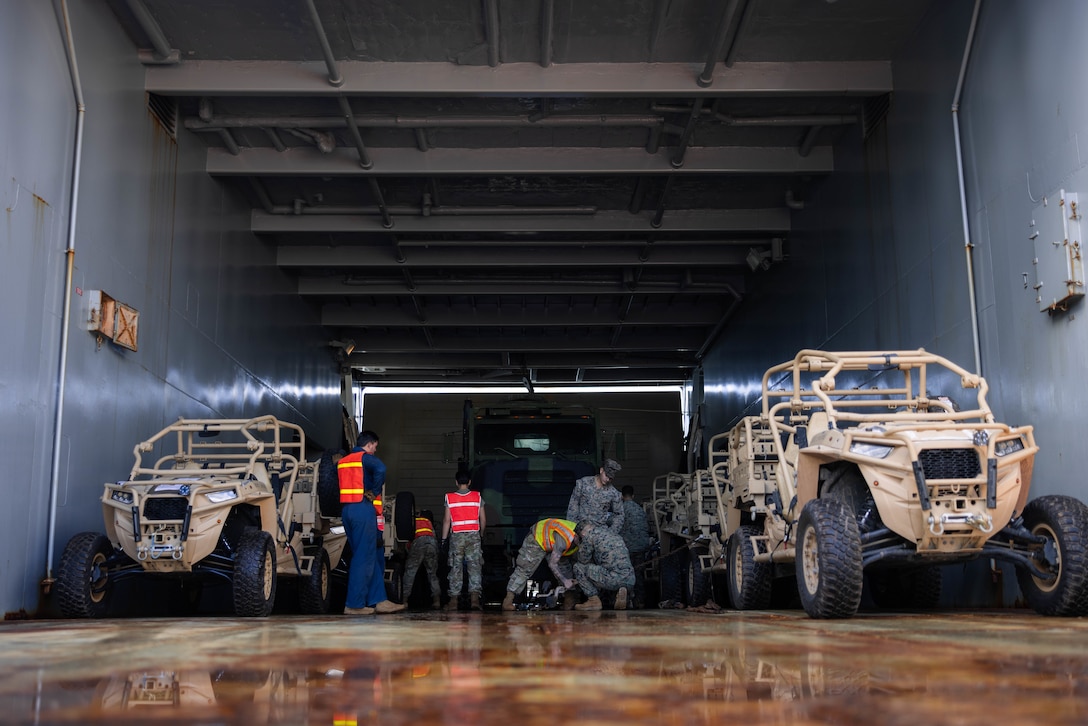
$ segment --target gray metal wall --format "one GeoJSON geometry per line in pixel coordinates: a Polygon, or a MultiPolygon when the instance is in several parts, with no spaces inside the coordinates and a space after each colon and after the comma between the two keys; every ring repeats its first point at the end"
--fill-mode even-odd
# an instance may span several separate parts
{"type": "MultiPolygon", "coordinates": [[[[133,461],[132,446],[178,416],[246,417],[268,412],[302,425],[318,446],[337,444],[340,434],[339,377],[324,340],[301,338],[299,331],[312,324],[317,313],[300,303],[288,278],[275,267],[273,250],[249,234],[249,206],[205,175],[203,148],[183,132],[175,142],[149,113],[143,87],[144,69],[115,20],[94,0],[72,0],[70,10],[86,113],[76,224],[72,312],[59,455],[54,564],[66,540],[77,531],[103,528],[99,504],[102,482],[126,477],[133,461]],[[89,290],[102,290],[140,311],[138,351],[103,342],[83,328],[89,290]]],[[[5,219],[0,228],[3,367],[0,383],[0,451],[6,464],[0,522],[0,611],[39,610],[39,583],[47,574],[50,487],[58,384],[65,261],[76,112],[58,12],[49,2],[0,3],[0,199],[5,219]]]]}
{"type": "MultiPolygon", "coordinates": [[[[836,149],[836,178],[816,189],[805,209],[794,212],[788,262],[765,273],[774,281],[767,292],[751,298],[705,364],[708,428],[716,434],[757,404],[761,371],[807,347],[834,349],[928,348],[971,369],[975,367],[968,281],[951,108],[974,6],[973,0],[936,1],[916,37],[900,51],[893,66],[895,91],[886,126],[863,142],[859,131],[836,149]]],[[[1082,30],[1088,26],[1088,4],[1077,0],[984,0],[960,104],[969,227],[975,273],[982,371],[991,386],[989,400],[999,421],[1034,425],[1039,446],[1032,495],[1062,493],[1088,499],[1083,472],[1088,469],[1081,412],[1088,400],[1085,382],[1088,314],[1083,301],[1062,314],[1047,316],[1036,302],[1034,258],[1046,252],[1028,238],[1055,209],[1059,190],[1086,193],[1086,152],[1078,148],[1088,129],[1088,104],[1081,69],[1088,61],[1082,30]]],[[[945,577],[948,605],[1009,605],[1017,596],[1011,572],[977,563],[945,577]]]]}

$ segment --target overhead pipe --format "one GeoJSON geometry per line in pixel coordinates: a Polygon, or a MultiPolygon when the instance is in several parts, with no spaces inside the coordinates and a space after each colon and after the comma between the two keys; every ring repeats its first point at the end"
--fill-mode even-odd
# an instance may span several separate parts
{"type": "Polygon", "coordinates": [[[378,211],[382,218],[383,227],[388,229],[393,227],[393,222],[388,207],[387,207],[380,187],[377,178],[373,176],[368,176],[368,183],[378,206],[378,211]]]}
{"type": "Polygon", "coordinates": [[[976,0],[968,32],[951,110],[952,116],[959,190],[968,286],[976,374],[982,375],[980,331],[976,306],[976,294],[970,234],[969,217],[965,187],[965,176],[959,122],[959,106],[967,68],[973,45],[982,0],[976,0]]]}
{"type": "Polygon", "coordinates": [[[800,210],[804,208],[805,204],[804,202],[796,199],[792,189],[787,189],[785,193],[785,205],[792,210],[800,210]]]}
{"type": "Polygon", "coordinates": [[[235,156],[240,155],[240,149],[237,143],[234,139],[229,130],[225,129],[220,129],[218,133],[224,145],[231,154],[235,156]]]}
{"type": "Polygon", "coordinates": [[[266,212],[272,214],[275,207],[273,203],[262,183],[256,177],[248,177],[249,183],[262,207],[266,212]]]}
{"type": "Polygon", "coordinates": [[[543,0],[542,5],[542,11],[541,24],[542,30],[540,56],[541,56],[540,65],[544,68],[549,68],[552,64],[552,42],[554,30],[554,0],[543,0]]]}
{"type": "Polygon", "coordinates": [[[798,152],[801,157],[806,157],[810,154],[823,127],[818,125],[809,127],[799,147],[798,152]]]}
{"type": "Polygon", "coordinates": [[[364,169],[370,169],[373,165],[362,139],[358,126],[356,123],[350,104],[345,96],[339,95],[338,101],[347,126],[359,156],[359,164],[364,169]]]}
{"type": "Polygon", "coordinates": [[[270,140],[273,146],[277,151],[282,152],[286,150],[286,147],[275,128],[264,128],[263,130],[270,140]]]}
{"type": "Polygon", "coordinates": [[[143,31],[150,41],[158,60],[176,63],[179,59],[177,51],[171,48],[169,43],[157,22],[147,9],[141,0],[126,0],[126,4],[143,31]]]}
{"type": "Polygon", "coordinates": [[[55,554],[56,520],[57,515],[64,407],[66,390],[68,342],[70,332],[76,232],[85,113],[85,107],[72,33],[67,0],[61,0],[61,9],[64,39],[76,108],[76,118],[72,173],[70,183],[70,204],[68,214],[66,257],[60,343],[49,493],[47,534],[46,573],[42,585],[47,594],[53,582],[52,564],[55,554]]]}
{"type": "Polygon", "coordinates": [[[695,126],[702,109],[704,99],[700,97],[694,101],[690,111],[690,115],[679,141],[670,163],[673,168],[678,168],[682,167],[686,150],[694,131],[695,126]]]}
{"type": "Polygon", "coordinates": [[[742,301],[742,296],[733,286],[726,283],[727,292],[733,296],[733,301],[710,333],[705,341],[695,355],[695,359],[701,362],[708,350],[718,338],[742,301]]]}
{"type": "Polygon", "coordinates": [[[736,39],[742,36],[750,21],[754,4],[751,0],[743,0],[743,5],[740,12],[740,18],[737,24],[733,39],[727,52],[723,64],[730,69],[734,64],[736,51],[738,46],[736,39]]]}
{"type": "Polygon", "coordinates": [[[344,80],[339,70],[326,34],[319,14],[313,0],[305,0],[310,17],[315,29],[328,71],[328,81],[331,86],[336,87],[343,85],[344,80]]]}
{"type": "Polygon", "coordinates": [[[487,39],[488,61],[490,67],[495,68],[499,66],[499,15],[498,0],[484,0],[485,8],[485,31],[487,39]]]}
{"type": "Polygon", "coordinates": [[[711,49],[702,72],[695,80],[700,87],[706,88],[712,85],[714,69],[719,58],[722,54],[732,26],[739,0],[729,0],[723,9],[716,32],[711,44],[711,49]]]}
{"type": "Polygon", "coordinates": [[[726,125],[737,126],[772,126],[789,127],[812,126],[830,126],[849,125],[858,123],[858,116],[849,114],[828,114],[785,116],[753,117],[735,117],[719,112],[714,112],[714,117],[726,125]]]}
{"type": "Polygon", "coordinates": [[[656,211],[650,226],[656,229],[662,226],[664,212],[666,208],[667,197],[676,176],[669,175],[662,191],[656,211]]]}

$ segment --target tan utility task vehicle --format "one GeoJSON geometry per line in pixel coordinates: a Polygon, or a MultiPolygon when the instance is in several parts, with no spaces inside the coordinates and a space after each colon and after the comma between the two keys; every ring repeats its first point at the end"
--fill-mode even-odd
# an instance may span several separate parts
{"type": "MultiPolygon", "coordinates": [[[[102,502],[106,533],[86,532],[73,536],[62,555],[55,584],[58,604],[63,614],[70,617],[100,617],[107,613],[115,582],[134,576],[193,580],[224,579],[231,582],[234,612],[241,616],[266,616],[273,610],[279,577],[297,578],[299,609],[308,614],[325,614],[330,608],[330,567],[340,562],[347,540],[340,522],[321,515],[318,490],[323,487],[317,463],[305,461],[305,436],[301,428],[266,415],[250,419],[180,419],[134,448],[135,462],[127,481],[106,484],[102,502]],[[147,454],[156,458],[145,464],[147,454]]],[[[339,494],[324,492],[321,499],[335,498],[339,494]]]]}
{"type": "Polygon", "coordinates": [[[710,449],[729,450],[728,466],[718,460],[709,470],[724,500],[727,580],[734,606],[743,610],[769,606],[772,577],[794,574],[804,610],[815,619],[853,616],[860,605],[865,575],[875,604],[882,607],[935,606],[940,592],[940,565],[982,557],[1014,563],[1021,590],[1031,608],[1048,615],[1081,615],[1088,612],[1088,506],[1069,496],[1045,496],[1028,502],[1036,447],[1031,426],[1014,427],[995,421],[986,399],[986,380],[922,349],[890,352],[828,352],[803,349],[794,359],[769,369],[763,377],[762,411],[711,441],[710,449]],[[953,388],[956,383],[974,399],[962,410],[952,399],[929,392],[953,388]]]}

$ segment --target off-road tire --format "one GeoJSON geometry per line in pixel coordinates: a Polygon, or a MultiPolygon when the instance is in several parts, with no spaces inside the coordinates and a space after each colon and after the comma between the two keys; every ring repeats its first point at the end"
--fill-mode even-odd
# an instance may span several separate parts
{"type": "Polygon", "coordinates": [[[114,548],[106,536],[95,532],[84,532],[71,537],[62,554],[55,584],[58,606],[63,615],[70,618],[98,618],[106,615],[112,589],[108,572],[102,569],[102,565],[113,554],[114,548]]]}
{"type": "Polygon", "coordinates": [[[904,610],[911,611],[935,609],[939,604],[942,580],[941,568],[935,564],[916,568],[883,570],[870,573],[867,577],[870,595],[875,606],[883,610],[904,610]]]}
{"type": "Polygon", "coordinates": [[[846,618],[855,614],[860,604],[863,582],[863,569],[860,537],[853,513],[847,505],[835,499],[818,498],[808,502],[802,511],[798,522],[796,545],[796,580],[803,608],[810,617],[821,619],[846,618]]]}
{"type": "Polygon", "coordinates": [[[241,617],[267,617],[271,612],[274,604],[277,584],[275,543],[271,535],[262,530],[247,530],[240,538],[234,560],[233,587],[233,601],[235,614],[241,617]]]}
{"type": "Polygon", "coordinates": [[[318,503],[321,516],[331,518],[341,516],[342,506],[340,502],[339,481],[337,461],[345,452],[338,450],[327,450],[322,453],[317,466],[317,481],[318,503]]]}
{"type": "Polygon", "coordinates": [[[322,548],[318,552],[313,561],[310,575],[299,579],[298,587],[299,603],[300,609],[303,614],[314,615],[324,615],[330,611],[331,595],[331,568],[327,552],[322,548]]]}
{"type": "Polygon", "coordinates": [[[709,594],[709,573],[703,570],[701,556],[707,553],[706,548],[696,548],[689,551],[686,564],[684,568],[682,584],[683,588],[684,602],[689,607],[705,605],[709,594]]]}
{"type": "Polygon", "coordinates": [[[1079,616],[1088,614],[1088,506],[1071,497],[1052,495],[1038,498],[1028,503],[1023,512],[1024,526],[1034,534],[1048,538],[1047,548],[1057,562],[1057,578],[1050,582],[1036,578],[1026,568],[1017,567],[1017,579],[1021,590],[1029,605],[1040,614],[1050,616],[1079,616]]]}
{"type": "Polygon", "coordinates": [[[683,591],[682,582],[683,574],[686,568],[686,561],[688,553],[686,547],[682,547],[673,551],[660,561],[660,597],[662,602],[669,601],[683,602],[683,591]]]}
{"type": "Polygon", "coordinates": [[[768,609],[771,603],[772,581],[772,572],[769,565],[755,562],[756,552],[750,537],[762,535],[762,529],[753,525],[741,525],[728,540],[727,561],[727,582],[729,594],[733,607],[738,610],[757,610],[768,609]]]}
{"type": "Polygon", "coordinates": [[[413,540],[415,535],[415,501],[413,492],[397,492],[394,501],[393,514],[394,538],[400,542],[409,542],[413,540]]]}

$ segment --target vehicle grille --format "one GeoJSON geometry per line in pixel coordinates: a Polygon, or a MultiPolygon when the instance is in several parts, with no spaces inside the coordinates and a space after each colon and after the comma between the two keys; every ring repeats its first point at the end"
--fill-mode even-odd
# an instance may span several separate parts
{"type": "Polygon", "coordinates": [[[979,476],[981,469],[977,450],[972,448],[961,449],[936,449],[924,450],[919,453],[919,459],[926,479],[970,479],[979,476]]]}
{"type": "Polygon", "coordinates": [[[188,504],[188,499],[184,497],[162,497],[145,499],[143,515],[145,520],[180,520],[184,519],[188,504]]]}

